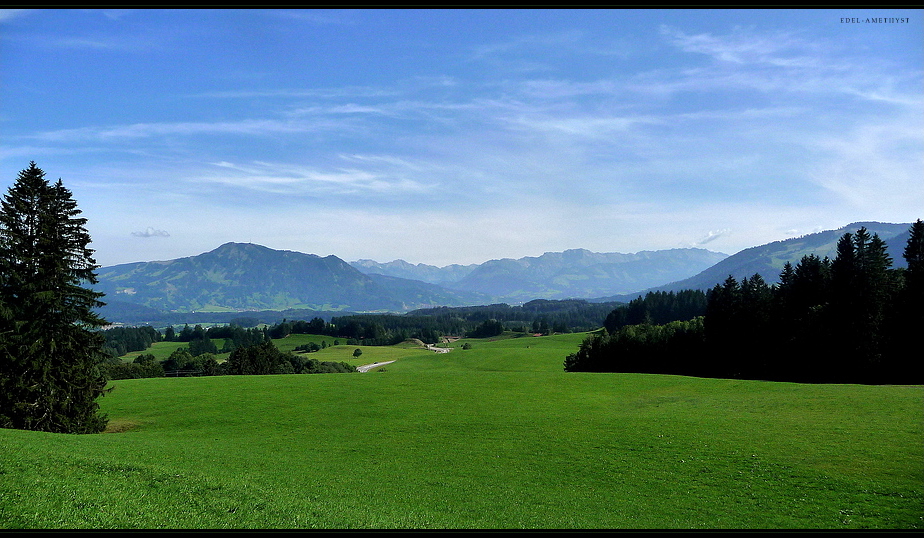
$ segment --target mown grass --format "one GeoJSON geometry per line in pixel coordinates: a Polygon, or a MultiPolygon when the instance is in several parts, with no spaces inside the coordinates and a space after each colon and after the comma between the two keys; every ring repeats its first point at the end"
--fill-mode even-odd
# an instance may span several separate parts
{"type": "MultiPolygon", "coordinates": [[[[120,433],[77,436],[0,429],[0,525],[4,528],[393,528],[776,529],[918,529],[924,526],[924,405],[924,387],[792,384],[632,374],[583,374],[562,372],[563,356],[576,348],[583,335],[471,341],[472,349],[439,354],[409,347],[365,348],[355,364],[393,360],[382,373],[119,380],[101,403],[120,433]]],[[[352,360],[353,346],[342,345],[311,354],[321,360],[352,360]]]]}

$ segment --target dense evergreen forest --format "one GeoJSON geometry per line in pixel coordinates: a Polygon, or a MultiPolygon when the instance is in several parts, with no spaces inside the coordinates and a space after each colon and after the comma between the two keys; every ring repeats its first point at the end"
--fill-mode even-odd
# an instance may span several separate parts
{"type": "Polygon", "coordinates": [[[924,323],[924,221],[913,223],[904,253],[908,268],[894,269],[882,239],[863,228],[839,238],[835,260],[807,255],[794,267],[788,262],[781,271],[779,284],[769,285],[757,274],[739,282],[731,276],[707,292],[704,314],[685,320],[659,324],[653,313],[637,324],[620,324],[640,321],[638,313],[630,315],[632,308],[611,316],[606,327],[583,342],[578,352],[565,358],[565,371],[632,372],[828,383],[878,383],[915,384],[924,382],[920,332],[924,323]]]}

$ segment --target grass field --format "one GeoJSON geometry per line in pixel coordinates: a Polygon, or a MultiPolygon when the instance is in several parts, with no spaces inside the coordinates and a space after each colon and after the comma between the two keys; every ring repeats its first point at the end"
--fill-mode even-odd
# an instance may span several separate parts
{"type": "MultiPolygon", "coordinates": [[[[332,347],[335,342],[339,342],[338,346],[333,347],[320,355],[315,354],[305,355],[324,361],[341,361],[356,365],[374,362],[376,358],[366,362],[367,356],[389,356],[395,353],[395,350],[408,348],[413,346],[403,345],[384,347],[360,346],[345,346],[346,339],[319,335],[293,334],[284,338],[274,340],[275,346],[285,352],[294,352],[296,347],[313,342],[319,345],[323,342],[332,347]],[[358,347],[364,350],[364,355],[359,360],[354,360],[352,353],[358,347]]],[[[159,361],[166,360],[176,349],[189,346],[188,342],[157,342],[144,351],[130,352],[120,358],[126,362],[131,362],[140,355],[151,354],[159,361]]],[[[221,362],[227,359],[230,353],[215,354],[216,359],[221,362]]],[[[213,343],[220,349],[224,343],[224,339],[212,339],[213,343]]],[[[426,351],[418,349],[421,354],[426,351]]],[[[406,353],[398,351],[399,355],[406,353]]]]}
{"type": "MultiPolygon", "coordinates": [[[[351,356],[356,346],[341,345],[311,354],[318,359],[355,363],[396,361],[366,373],[342,374],[138,379],[113,382],[114,390],[100,401],[114,433],[77,436],[0,429],[0,528],[131,528],[520,529],[920,529],[924,524],[924,386],[813,385],[630,374],[563,373],[564,355],[576,350],[583,334],[547,337],[469,341],[473,348],[440,354],[408,346],[365,348],[358,361],[351,356]]],[[[300,345],[301,335],[279,346],[300,345]]]]}

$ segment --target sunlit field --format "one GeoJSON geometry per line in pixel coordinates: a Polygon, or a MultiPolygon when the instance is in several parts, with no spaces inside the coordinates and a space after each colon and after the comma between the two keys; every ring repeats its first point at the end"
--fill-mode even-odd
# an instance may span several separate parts
{"type": "MultiPolygon", "coordinates": [[[[815,385],[632,374],[564,373],[561,363],[586,335],[573,335],[457,341],[451,353],[439,354],[411,346],[365,347],[357,360],[351,355],[356,346],[336,345],[311,354],[313,358],[362,364],[391,362],[366,373],[137,379],[112,382],[113,391],[99,402],[110,418],[110,434],[66,435],[0,429],[0,525],[4,528],[99,528],[560,529],[918,529],[924,526],[924,386],[815,385]]],[[[309,337],[293,336],[276,344],[290,350],[309,337]]]]}

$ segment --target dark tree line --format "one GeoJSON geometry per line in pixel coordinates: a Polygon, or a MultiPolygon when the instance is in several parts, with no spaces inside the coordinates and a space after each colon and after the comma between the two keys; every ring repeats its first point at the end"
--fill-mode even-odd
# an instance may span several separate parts
{"type": "MultiPolygon", "coordinates": [[[[348,363],[336,361],[321,361],[294,353],[281,351],[269,339],[262,343],[238,348],[233,351],[225,362],[217,365],[213,372],[201,375],[255,375],[288,374],[339,373],[346,373],[355,372],[356,368],[348,363]]],[[[195,364],[187,363],[180,368],[196,368],[195,364]]]]}
{"type": "Polygon", "coordinates": [[[537,299],[518,306],[512,306],[504,303],[469,307],[441,307],[417,310],[410,313],[411,316],[432,316],[439,323],[454,326],[454,330],[442,333],[449,335],[461,335],[473,329],[475,325],[493,319],[504,323],[506,330],[515,330],[540,332],[540,325],[544,322],[547,327],[547,332],[582,332],[596,329],[613,309],[622,303],[616,302],[594,303],[581,299],[549,300],[545,299],[537,299]]]}
{"type": "Polygon", "coordinates": [[[742,378],[824,383],[924,383],[921,365],[924,356],[919,333],[924,325],[924,221],[914,222],[903,256],[909,265],[906,269],[894,269],[884,241],[864,228],[839,238],[835,260],[810,255],[803,257],[795,267],[788,262],[781,271],[779,284],[769,285],[757,274],[740,282],[731,276],[708,292],[704,317],[658,325],[650,322],[623,326],[612,332],[606,330],[585,340],[578,352],[565,358],[566,371],[609,371],[665,373],[711,377],[742,378]]]}
{"type": "Polygon", "coordinates": [[[150,326],[110,328],[101,332],[105,339],[104,349],[110,356],[118,357],[134,351],[144,351],[154,343],[162,341],[175,342],[185,342],[189,344],[185,349],[194,357],[207,353],[216,354],[230,353],[238,348],[260,344],[270,339],[270,333],[267,329],[252,328],[246,329],[237,325],[216,326],[206,329],[197,324],[193,329],[186,325],[178,334],[171,326],[165,329],[164,334],[150,326]],[[220,349],[214,340],[222,340],[220,349]]]}
{"type": "Polygon", "coordinates": [[[165,360],[159,361],[151,354],[141,354],[131,363],[125,363],[117,359],[111,360],[102,366],[109,380],[173,376],[261,375],[280,374],[340,373],[347,373],[357,371],[355,367],[344,362],[328,361],[306,358],[297,354],[281,351],[268,339],[258,344],[239,347],[234,350],[226,361],[219,363],[213,353],[205,353],[195,356],[186,348],[178,348],[165,360]]]}
{"type": "Polygon", "coordinates": [[[139,355],[132,363],[124,363],[120,359],[113,357],[106,360],[101,366],[101,370],[108,380],[132,379],[158,377],[165,377],[165,370],[162,361],[157,361],[153,355],[149,354],[139,355]]]}
{"type": "Polygon", "coordinates": [[[283,338],[290,334],[315,334],[344,339],[348,345],[393,345],[409,339],[417,339],[427,342],[438,342],[441,336],[463,336],[480,337],[493,336],[508,330],[546,334],[590,330],[598,326],[617,303],[591,303],[584,300],[534,300],[519,306],[503,304],[467,307],[443,307],[419,310],[405,314],[355,314],[332,317],[329,323],[318,316],[309,321],[298,320],[294,321],[286,320],[267,328],[267,334],[272,338],[283,338]]]}
{"type": "Polygon", "coordinates": [[[280,335],[293,333],[322,334],[346,339],[349,345],[393,345],[412,338],[428,342],[438,342],[441,336],[462,336],[481,337],[494,336],[506,330],[546,334],[590,330],[600,326],[601,322],[617,303],[593,303],[583,300],[547,300],[539,299],[517,306],[502,304],[466,307],[442,307],[418,310],[405,314],[357,314],[332,318],[329,324],[318,318],[312,320],[313,326],[307,330],[297,324],[305,322],[284,322],[273,328],[280,335]]]}
{"type": "Polygon", "coordinates": [[[172,326],[165,329],[162,336],[154,329],[144,327],[104,330],[109,354],[119,356],[131,351],[142,351],[158,340],[190,343],[187,349],[194,357],[205,353],[220,354],[233,352],[237,348],[255,345],[270,339],[280,339],[292,334],[314,334],[343,339],[348,345],[394,345],[409,339],[416,339],[433,343],[439,342],[441,336],[489,337],[500,334],[506,330],[544,334],[591,330],[599,326],[618,303],[593,303],[583,300],[545,300],[539,299],[517,306],[502,304],[467,307],[445,307],[421,310],[405,314],[355,314],[332,317],[329,323],[319,316],[308,321],[283,319],[280,323],[262,328],[244,328],[239,323],[253,323],[256,319],[238,318],[228,325],[214,326],[204,329],[200,324],[191,327],[187,324],[177,332],[172,326]],[[217,340],[223,341],[221,345],[213,344],[217,340]]]}
{"type": "Polygon", "coordinates": [[[504,324],[498,320],[491,319],[483,321],[465,335],[470,338],[487,338],[500,335],[504,332],[504,324]]]}
{"type": "Polygon", "coordinates": [[[611,333],[626,325],[651,324],[664,324],[674,321],[689,320],[706,314],[707,300],[706,293],[700,290],[683,290],[676,292],[649,292],[645,296],[634,299],[627,304],[616,308],[607,315],[602,325],[611,333]]]}

